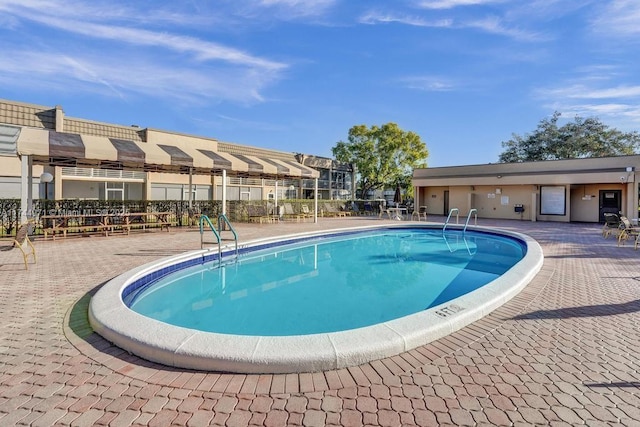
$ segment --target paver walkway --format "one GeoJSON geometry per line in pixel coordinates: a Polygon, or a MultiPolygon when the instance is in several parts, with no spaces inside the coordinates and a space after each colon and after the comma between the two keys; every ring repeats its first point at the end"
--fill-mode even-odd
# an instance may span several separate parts
{"type": "MultiPolygon", "coordinates": [[[[446,338],[403,355],[345,370],[299,375],[239,375],[186,371],[149,363],[116,348],[89,330],[85,311],[91,293],[114,276],[142,263],[199,247],[199,232],[181,230],[114,236],[36,241],[38,263],[25,272],[18,250],[0,252],[0,426],[13,425],[146,425],[309,426],[332,425],[640,425],[640,374],[637,363],[640,350],[640,253],[631,246],[617,247],[614,239],[602,239],[599,225],[479,220],[480,225],[497,226],[526,233],[538,240],[545,252],[545,268],[522,293],[487,317],[446,338]]],[[[320,223],[238,224],[238,231],[243,241],[269,235],[385,222],[376,219],[352,218],[348,219],[320,219],[320,223]]]]}

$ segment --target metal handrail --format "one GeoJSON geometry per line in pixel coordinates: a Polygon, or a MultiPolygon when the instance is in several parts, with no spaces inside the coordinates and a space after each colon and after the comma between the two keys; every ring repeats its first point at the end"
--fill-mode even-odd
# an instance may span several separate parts
{"type": "Polygon", "coordinates": [[[469,211],[465,224],[463,231],[463,235],[465,233],[471,217],[472,213],[475,215],[474,221],[474,225],[477,225],[477,209],[474,208],[469,211]]]}
{"type": "Polygon", "coordinates": [[[218,230],[222,230],[222,227],[223,223],[227,225],[232,233],[234,237],[235,245],[235,249],[236,259],[238,256],[238,235],[236,231],[225,214],[222,214],[218,216],[218,230]]]}
{"type": "Polygon", "coordinates": [[[448,216],[443,227],[443,236],[447,225],[448,225],[453,212],[455,211],[456,213],[456,224],[458,224],[459,220],[459,209],[457,208],[453,208],[451,209],[450,210],[448,216]]]}
{"type": "Polygon", "coordinates": [[[221,239],[219,234],[215,227],[207,215],[201,215],[199,222],[199,227],[201,238],[201,249],[205,248],[204,247],[204,222],[206,222],[213,233],[216,237],[219,250],[219,256],[221,252],[221,239]]]}

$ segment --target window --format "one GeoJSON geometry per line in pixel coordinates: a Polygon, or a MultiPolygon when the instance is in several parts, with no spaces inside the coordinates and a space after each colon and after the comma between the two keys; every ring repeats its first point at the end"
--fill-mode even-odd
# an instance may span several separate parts
{"type": "Polygon", "coordinates": [[[106,182],[105,185],[106,196],[106,200],[124,200],[124,182],[106,182]]]}
{"type": "Polygon", "coordinates": [[[540,193],[540,215],[566,215],[566,188],[563,186],[541,186],[540,193]]]}

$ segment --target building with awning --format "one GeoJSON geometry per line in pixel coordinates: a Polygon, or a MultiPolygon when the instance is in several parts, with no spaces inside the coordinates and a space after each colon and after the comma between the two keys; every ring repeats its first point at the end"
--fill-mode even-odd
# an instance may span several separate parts
{"type": "MultiPolygon", "coordinates": [[[[173,135],[170,141],[164,142],[155,135],[161,131],[146,130],[147,136],[151,141],[137,141],[24,127],[15,127],[16,141],[16,151],[19,156],[27,155],[31,157],[34,164],[65,167],[84,167],[120,170],[134,170],[146,172],[156,172],[213,175],[225,170],[239,176],[276,176],[286,178],[316,178],[320,175],[318,171],[295,162],[295,155],[288,159],[285,153],[265,153],[252,155],[232,154],[218,150],[218,141],[190,137],[173,135]],[[154,140],[161,142],[150,142],[154,140]]],[[[4,125],[5,130],[12,127],[4,125]]]]}
{"type": "MultiPolygon", "coordinates": [[[[60,105],[53,108],[0,100],[0,171],[1,197],[24,197],[25,191],[29,194],[28,198],[65,199],[129,200],[222,200],[224,179],[225,196],[230,200],[261,200],[289,198],[315,198],[351,197],[351,179],[331,183],[331,173],[307,164],[318,157],[232,143],[210,138],[135,126],[123,126],[66,117],[60,105]],[[39,181],[43,175],[52,177],[49,184],[39,181]]],[[[340,165],[339,169],[352,171],[351,165],[340,165]]],[[[326,158],[330,170],[337,162],[326,158]]]]}

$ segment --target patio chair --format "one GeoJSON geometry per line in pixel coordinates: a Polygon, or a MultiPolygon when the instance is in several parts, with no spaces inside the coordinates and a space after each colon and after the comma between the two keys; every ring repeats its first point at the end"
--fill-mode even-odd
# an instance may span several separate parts
{"type": "Polygon", "coordinates": [[[638,237],[640,234],[640,227],[634,227],[626,216],[621,215],[620,218],[621,223],[619,227],[618,242],[618,246],[623,245],[627,241],[625,240],[634,239],[634,248],[637,249],[638,243],[638,237]]]}
{"type": "Polygon", "coordinates": [[[246,208],[249,220],[249,222],[258,222],[261,224],[265,222],[269,223],[275,221],[275,216],[268,214],[266,206],[262,205],[247,205],[246,208]]]}
{"type": "Polygon", "coordinates": [[[309,208],[306,204],[302,204],[304,205],[301,205],[301,211],[304,219],[305,218],[313,218],[314,216],[314,212],[311,210],[309,208]]]}
{"type": "Polygon", "coordinates": [[[618,214],[614,213],[604,213],[605,222],[602,229],[602,234],[604,238],[608,238],[612,233],[617,238],[620,231],[621,220],[618,214]]]}
{"type": "Polygon", "coordinates": [[[332,217],[343,217],[347,216],[348,212],[339,210],[333,205],[329,203],[325,203],[323,204],[324,208],[324,215],[326,215],[332,217]]]}
{"type": "Polygon", "coordinates": [[[30,239],[28,235],[29,229],[33,221],[30,221],[21,225],[20,225],[16,232],[16,235],[13,241],[13,245],[8,249],[19,248],[22,253],[25,266],[25,269],[28,270],[28,260],[30,256],[33,256],[33,263],[35,264],[37,260],[35,248],[30,239]]]}
{"type": "Polygon", "coordinates": [[[379,204],[379,211],[378,218],[381,219],[386,215],[389,218],[387,219],[391,219],[391,212],[382,205],[384,204],[379,204]]]}
{"type": "Polygon", "coordinates": [[[375,214],[374,209],[371,203],[369,202],[365,202],[364,207],[364,211],[365,215],[370,216],[376,215],[375,214]]]}
{"type": "Polygon", "coordinates": [[[304,218],[304,214],[300,214],[295,212],[293,206],[289,203],[284,203],[283,206],[283,216],[282,214],[283,219],[295,219],[297,223],[302,218],[304,218]]]}
{"type": "Polygon", "coordinates": [[[351,213],[354,215],[366,215],[366,212],[365,212],[361,210],[356,202],[351,202],[351,213]]]}
{"type": "Polygon", "coordinates": [[[427,220],[427,206],[420,206],[418,210],[414,210],[411,215],[412,220],[415,216],[419,222],[423,217],[426,222],[427,220]]]}

